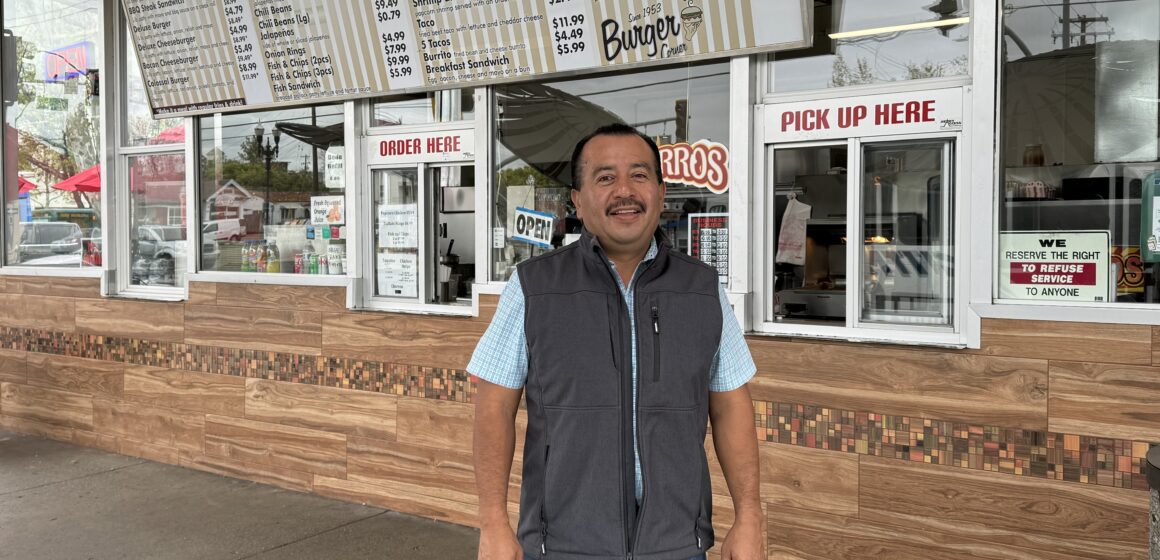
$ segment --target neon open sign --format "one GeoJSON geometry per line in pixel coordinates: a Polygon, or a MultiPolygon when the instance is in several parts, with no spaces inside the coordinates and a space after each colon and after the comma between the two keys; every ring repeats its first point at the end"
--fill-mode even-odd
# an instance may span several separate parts
{"type": "Polygon", "coordinates": [[[93,46],[91,42],[83,42],[44,52],[45,75],[46,82],[61,82],[87,74],[93,46]]]}

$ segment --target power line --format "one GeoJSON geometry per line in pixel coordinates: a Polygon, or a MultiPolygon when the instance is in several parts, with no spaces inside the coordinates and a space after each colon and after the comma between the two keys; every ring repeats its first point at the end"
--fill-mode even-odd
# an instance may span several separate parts
{"type": "MultiPolygon", "coordinates": [[[[1018,6],[1008,4],[1004,6],[1004,11],[1015,11],[1036,8],[1045,7],[1050,8],[1055,7],[1059,7],[1085,5],[1091,5],[1115,3],[1126,2],[1138,2],[1141,0],[1090,0],[1071,2],[1065,2],[1053,4],[1047,4],[1045,0],[1041,0],[1041,4],[1018,6]]],[[[1053,9],[1053,14],[1058,15],[1053,9]]]]}

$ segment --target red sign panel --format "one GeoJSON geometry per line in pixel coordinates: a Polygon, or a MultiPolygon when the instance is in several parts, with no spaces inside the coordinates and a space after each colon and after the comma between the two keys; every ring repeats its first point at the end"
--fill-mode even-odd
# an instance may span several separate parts
{"type": "Polygon", "coordinates": [[[1093,286],[1097,285],[1097,267],[1095,262],[1011,262],[1010,277],[1011,284],[1036,285],[1062,285],[1093,286]]]}

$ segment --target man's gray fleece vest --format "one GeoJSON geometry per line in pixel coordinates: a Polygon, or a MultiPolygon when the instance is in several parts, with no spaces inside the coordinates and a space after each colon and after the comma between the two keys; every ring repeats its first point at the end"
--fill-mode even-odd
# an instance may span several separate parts
{"type": "Polygon", "coordinates": [[[600,245],[587,231],[579,242],[521,264],[518,273],[526,300],[525,331],[528,345],[527,420],[518,539],[527,554],[554,559],[591,559],[685,560],[712,547],[711,488],[704,446],[707,418],[710,368],[719,344],[722,318],[716,270],[673,250],[659,234],[660,253],[635,279],[635,312],[639,379],[637,417],[644,492],[639,508],[635,498],[632,431],[631,338],[628,310],[600,245]]]}

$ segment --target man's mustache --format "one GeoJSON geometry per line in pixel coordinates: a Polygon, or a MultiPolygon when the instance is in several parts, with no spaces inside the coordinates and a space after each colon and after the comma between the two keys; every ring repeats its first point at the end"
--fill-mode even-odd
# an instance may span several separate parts
{"type": "Polygon", "coordinates": [[[614,202],[607,207],[606,214],[610,215],[618,211],[626,209],[638,211],[642,213],[644,212],[644,205],[639,201],[632,199],[625,199],[614,202]]]}

